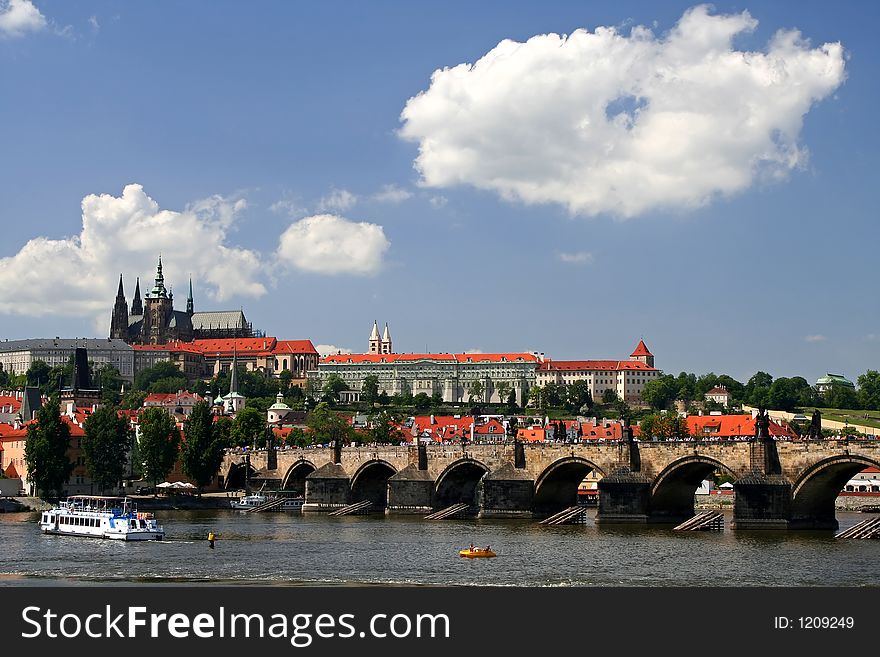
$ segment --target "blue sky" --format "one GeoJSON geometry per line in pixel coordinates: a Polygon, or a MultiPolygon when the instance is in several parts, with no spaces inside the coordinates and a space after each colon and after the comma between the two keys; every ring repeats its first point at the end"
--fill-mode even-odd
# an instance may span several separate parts
{"type": "Polygon", "coordinates": [[[711,10],[677,2],[407,3],[165,2],[136,3],[0,0],[0,121],[4,127],[0,158],[0,338],[106,336],[120,272],[130,297],[136,276],[151,279],[159,250],[182,309],[188,275],[193,275],[197,310],[243,308],[249,320],[271,335],[363,352],[373,320],[389,323],[398,352],[539,350],[556,359],[625,358],[643,337],[664,371],[726,372],[743,381],[759,369],[781,376],[857,375],[880,364],[876,263],[877,79],[879,46],[871,30],[878,11],[868,3],[718,3],[711,10]],[[794,28],[803,37],[773,46],[774,33],[794,28]]]}

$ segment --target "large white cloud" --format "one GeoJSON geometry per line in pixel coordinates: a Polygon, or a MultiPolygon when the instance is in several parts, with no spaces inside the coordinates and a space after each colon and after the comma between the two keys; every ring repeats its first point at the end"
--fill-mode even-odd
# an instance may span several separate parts
{"type": "Polygon", "coordinates": [[[758,23],[747,13],[712,16],[705,5],[689,9],[670,32],[659,37],[646,27],[634,27],[628,36],[611,27],[575,31],[569,36],[537,35],[523,44],[505,39],[475,63],[434,71],[429,88],[408,101],[402,113],[400,135],[420,145],[415,165],[425,186],[441,188],[465,183],[526,203],[559,203],[574,214],[631,217],[656,208],[696,207],[707,203],[715,196],[740,192],[764,175],[782,177],[805,162],[808,153],[798,140],[804,116],[813,104],[831,94],[845,80],[843,47],[835,42],[812,48],[797,31],[777,31],[764,52],[735,51],[731,42],[736,35],[752,31],[758,23]]]}
{"type": "Polygon", "coordinates": [[[281,236],[276,254],[279,260],[286,265],[308,272],[326,274],[374,274],[381,268],[383,257],[390,245],[380,225],[363,222],[354,222],[336,215],[324,214],[307,217],[290,225],[281,236]]]}
{"type": "Polygon", "coordinates": [[[189,276],[216,301],[222,302],[235,295],[260,296],[266,291],[259,279],[261,264],[257,253],[225,244],[226,238],[245,202],[214,197],[197,202],[182,211],[161,210],[139,184],[126,185],[120,197],[107,194],[86,196],[82,202],[82,228],[78,235],[63,239],[40,237],[31,240],[15,255],[0,259],[0,312],[33,316],[55,315],[72,316],[95,316],[102,325],[108,324],[120,272],[125,275],[127,297],[131,300],[135,276],[141,276],[141,294],[151,289],[158,253],[162,255],[166,285],[173,285],[178,297],[177,306],[183,306],[189,276]]]}
{"type": "Polygon", "coordinates": [[[30,31],[39,31],[46,27],[47,23],[46,19],[35,5],[29,0],[0,0],[0,35],[15,37],[21,36],[30,31]]]}

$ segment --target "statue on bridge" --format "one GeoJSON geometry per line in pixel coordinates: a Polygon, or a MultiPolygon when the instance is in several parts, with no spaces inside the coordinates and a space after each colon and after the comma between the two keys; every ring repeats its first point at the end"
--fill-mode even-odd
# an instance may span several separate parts
{"type": "Polygon", "coordinates": [[[765,441],[770,440],[769,425],[769,417],[763,406],[759,406],[758,414],[755,419],[755,440],[763,440],[765,441]]]}
{"type": "Polygon", "coordinates": [[[807,436],[810,439],[822,439],[821,420],[821,412],[816,408],[813,413],[807,436]]]}

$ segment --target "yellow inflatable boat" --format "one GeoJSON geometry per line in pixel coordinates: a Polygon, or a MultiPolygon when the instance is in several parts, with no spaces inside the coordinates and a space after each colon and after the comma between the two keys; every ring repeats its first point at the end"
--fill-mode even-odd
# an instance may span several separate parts
{"type": "Polygon", "coordinates": [[[482,558],[495,557],[497,556],[488,546],[485,548],[473,547],[460,550],[459,553],[460,557],[473,558],[482,558]]]}

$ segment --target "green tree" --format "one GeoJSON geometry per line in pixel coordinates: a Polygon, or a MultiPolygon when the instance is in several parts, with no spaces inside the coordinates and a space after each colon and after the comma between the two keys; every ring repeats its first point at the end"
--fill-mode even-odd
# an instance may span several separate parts
{"type": "MultiPolygon", "coordinates": [[[[185,387],[185,378],[179,369],[171,361],[161,361],[152,367],[142,370],[135,376],[134,385],[137,390],[145,391],[149,391],[153,384],[161,379],[176,378],[183,378],[185,387]]],[[[176,388],[173,392],[177,392],[176,388]]]]}
{"type": "Polygon", "coordinates": [[[767,407],[771,409],[785,411],[789,412],[794,410],[798,402],[799,396],[799,392],[797,384],[794,380],[784,377],[780,377],[773,381],[767,392],[766,401],[767,407]]]}
{"type": "Polygon", "coordinates": [[[516,391],[512,388],[508,394],[506,402],[507,406],[508,413],[511,414],[515,413],[518,409],[516,395],[516,391]]]}
{"type": "Polygon", "coordinates": [[[205,486],[209,484],[218,471],[224,455],[224,447],[221,436],[214,429],[213,417],[210,411],[210,406],[205,400],[195,405],[190,415],[184,423],[184,441],[181,453],[181,462],[184,473],[198,485],[200,491],[205,486]]]}
{"type": "Polygon", "coordinates": [[[859,375],[857,379],[859,404],[862,408],[872,410],[880,410],[880,372],[868,369],[865,374],[859,375]]]}
{"type": "Polygon", "coordinates": [[[323,387],[322,390],[323,395],[322,400],[333,405],[337,404],[339,401],[339,392],[349,389],[347,385],[341,377],[335,374],[331,374],[328,378],[323,387]]]}
{"type": "Polygon", "coordinates": [[[528,391],[528,398],[532,406],[536,409],[540,409],[544,408],[544,401],[543,388],[534,384],[528,391]]]}
{"type": "Polygon", "coordinates": [[[248,408],[246,407],[237,413],[232,423],[230,436],[233,446],[237,446],[242,447],[255,445],[264,434],[266,429],[266,415],[254,408],[248,408]]]}
{"type": "Polygon", "coordinates": [[[507,398],[512,387],[510,383],[506,381],[501,381],[496,384],[495,388],[500,402],[504,403],[507,398]]]}
{"type": "Polygon", "coordinates": [[[664,440],[668,440],[689,437],[689,429],[686,420],[675,413],[660,413],[647,416],[641,420],[640,425],[641,440],[649,440],[653,439],[664,440]]]}
{"type": "Polygon", "coordinates": [[[125,394],[119,404],[119,408],[125,410],[136,410],[142,407],[147,394],[147,393],[143,391],[133,390],[125,394]]]}
{"type": "Polygon", "coordinates": [[[86,420],[84,424],[85,435],[81,442],[87,468],[96,487],[101,493],[117,487],[127,469],[129,451],[131,447],[131,433],[128,420],[120,416],[113,406],[103,406],[94,411],[86,420]]]}
{"type": "Polygon", "coordinates": [[[679,396],[679,390],[676,379],[671,375],[665,375],[645,383],[641,393],[642,400],[654,409],[659,411],[668,409],[671,405],[679,396]]]}
{"type": "Polygon", "coordinates": [[[431,396],[431,405],[435,410],[441,407],[443,403],[443,393],[439,390],[434,390],[431,396]]]}
{"type": "Polygon", "coordinates": [[[172,470],[180,451],[180,433],[173,418],[166,410],[160,407],[148,407],[139,415],[140,435],[138,446],[138,452],[143,478],[155,484],[165,479],[172,470]]]}
{"type": "Polygon", "coordinates": [[[233,421],[232,419],[226,416],[221,416],[215,421],[213,427],[213,432],[214,438],[224,450],[233,446],[231,437],[233,421]]]}
{"type": "Polygon", "coordinates": [[[8,372],[3,368],[2,363],[0,363],[0,388],[7,388],[9,385],[10,377],[8,372]]]}
{"type": "Polygon", "coordinates": [[[105,403],[115,403],[117,402],[123,381],[117,368],[109,363],[105,363],[95,370],[93,381],[93,385],[97,386],[103,393],[103,399],[105,403]]]}
{"type": "Polygon", "coordinates": [[[567,392],[564,387],[554,383],[548,383],[543,388],[543,400],[545,405],[550,408],[561,408],[566,402],[567,392]]]}
{"type": "Polygon", "coordinates": [[[571,411],[585,414],[589,413],[593,406],[593,400],[590,389],[589,384],[586,380],[578,380],[568,385],[567,395],[568,407],[571,411]]]}
{"type": "Polygon", "coordinates": [[[831,408],[842,409],[858,409],[859,405],[859,401],[856,391],[848,386],[832,383],[830,391],[825,393],[826,404],[831,408]]]}
{"type": "Polygon", "coordinates": [[[28,477],[34,484],[39,493],[57,497],[61,495],[64,486],[73,470],[74,466],[66,454],[70,444],[70,426],[61,419],[58,401],[51,400],[40,408],[36,417],[36,422],[27,425],[27,434],[25,446],[25,460],[28,472],[28,477]]]}
{"type": "Polygon", "coordinates": [[[377,375],[368,375],[363,380],[361,389],[362,397],[362,401],[368,404],[368,408],[372,408],[374,404],[378,401],[379,393],[379,380],[377,375]]]}
{"type": "Polygon", "coordinates": [[[485,386],[479,379],[475,379],[467,386],[467,393],[469,397],[470,404],[476,401],[482,401],[485,390],[485,386]]]}
{"type": "Polygon", "coordinates": [[[353,436],[353,430],[346,418],[336,412],[325,402],[321,402],[310,414],[306,423],[316,443],[323,444],[332,443],[339,438],[343,443],[350,442],[353,436]]]}
{"type": "Polygon", "coordinates": [[[383,410],[371,416],[371,428],[369,431],[369,438],[372,442],[380,444],[399,444],[406,441],[406,437],[400,428],[400,423],[401,417],[397,414],[387,410],[383,410]]]}
{"type": "Polygon", "coordinates": [[[763,371],[759,371],[749,379],[744,389],[744,401],[748,404],[757,407],[767,407],[769,402],[769,394],[770,388],[773,382],[773,377],[769,374],[763,371]]]}
{"type": "Polygon", "coordinates": [[[602,394],[602,400],[603,404],[612,404],[618,400],[618,396],[616,391],[611,388],[606,388],[602,394]]]}
{"type": "Polygon", "coordinates": [[[689,402],[693,401],[697,399],[697,378],[695,374],[691,373],[682,372],[675,378],[675,383],[677,391],[675,399],[680,399],[689,402]]]}
{"type": "Polygon", "coordinates": [[[378,394],[377,400],[380,406],[388,406],[392,400],[384,389],[378,394]]]}
{"type": "Polygon", "coordinates": [[[413,404],[416,410],[424,411],[430,408],[431,404],[431,398],[424,392],[420,392],[414,396],[413,400],[413,404]]]}
{"type": "Polygon", "coordinates": [[[36,358],[31,364],[26,373],[27,386],[44,387],[50,382],[50,373],[51,369],[45,361],[36,358]]]}
{"type": "Polygon", "coordinates": [[[280,390],[286,394],[290,388],[293,377],[293,373],[289,370],[285,369],[280,372],[279,376],[280,390]]]}
{"type": "Polygon", "coordinates": [[[187,389],[187,380],[183,375],[169,377],[164,377],[153,382],[148,389],[149,393],[168,394],[174,394],[181,390],[187,389]]]}

